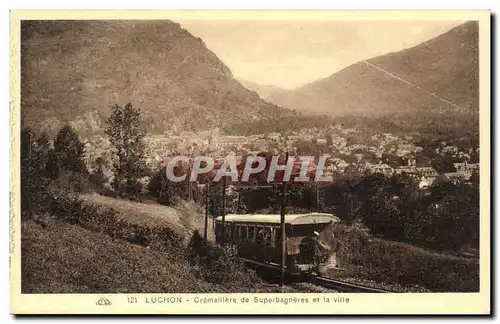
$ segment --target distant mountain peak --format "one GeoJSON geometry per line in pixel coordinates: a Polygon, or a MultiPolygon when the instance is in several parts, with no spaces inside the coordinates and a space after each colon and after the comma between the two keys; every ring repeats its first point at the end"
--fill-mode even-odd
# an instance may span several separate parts
{"type": "Polygon", "coordinates": [[[266,99],[275,92],[283,91],[283,89],[277,86],[273,85],[266,85],[260,84],[246,80],[242,79],[238,79],[241,84],[248,89],[255,92],[259,94],[259,95],[262,99],[266,99]]]}

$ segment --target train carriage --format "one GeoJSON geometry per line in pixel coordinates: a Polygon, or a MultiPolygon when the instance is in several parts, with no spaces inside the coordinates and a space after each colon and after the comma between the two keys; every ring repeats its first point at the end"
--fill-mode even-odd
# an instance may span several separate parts
{"type": "MultiPolygon", "coordinates": [[[[324,269],[329,265],[335,266],[336,250],[334,242],[338,239],[334,237],[333,226],[340,222],[339,218],[331,214],[323,213],[310,213],[306,214],[291,214],[285,215],[286,248],[286,262],[287,272],[294,274],[307,273],[324,269]]],[[[230,214],[225,216],[224,229],[222,222],[222,216],[217,217],[215,221],[215,228],[216,242],[236,245],[239,256],[263,262],[281,263],[281,218],[279,214],[230,214]]]]}

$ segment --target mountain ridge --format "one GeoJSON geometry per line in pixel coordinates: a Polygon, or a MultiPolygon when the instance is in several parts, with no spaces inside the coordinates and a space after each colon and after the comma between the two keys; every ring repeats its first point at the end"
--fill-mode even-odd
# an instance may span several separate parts
{"type": "Polygon", "coordinates": [[[265,100],[274,92],[280,91],[284,91],[284,89],[279,87],[275,85],[268,85],[256,83],[248,80],[242,79],[238,79],[241,84],[248,89],[257,93],[261,98],[265,100]]]}
{"type": "Polygon", "coordinates": [[[243,120],[260,120],[294,113],[262,100],[256,93],[245,88],[236,80],[228,67],[211,51],[207,48],[202,40],[192,35],[177,22],[163,21],[23,21],[21,28],[21,116],[22,126],[29,126],[52,134],[65,123],[74,124],[79,133],[92,133],[101,131],[111,107],[115,104],[124,105],[129,102],[142,110],[145,125],[151,133],[161,133],[173,127],[183,130],[198,130],[220,127],[243,120]]]}
{"type": "Polygon", "coordinates": [[[478,22],[468,22],[451,29],[445,33],[425,42],[405,50],[391,53],[355,63],[327,77],[292,90],[286,90],[272,93],[267,99],[274,103],[290,109],[308,113],[327,113],[331,115],[340,116],[352,114],[376,116],[405,112],[454,111],[448,101],[468,112],[478,112],[478,22]]]}

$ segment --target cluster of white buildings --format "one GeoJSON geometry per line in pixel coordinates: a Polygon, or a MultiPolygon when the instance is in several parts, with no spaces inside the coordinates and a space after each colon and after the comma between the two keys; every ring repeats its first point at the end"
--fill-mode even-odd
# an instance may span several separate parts
{"type": "Polygon", "coordinates": [[[455,183],[466,180],[469,180],[471,177],[475,172],[479,172],[479,163],[474,163],[463,162],[459,163],[454,163],[454,166],[456,170],[455,172],[445,173],[444,175],[447,180],[455,183]]]}
{"type": "MultiPolygon", "coordinates": [[[[398,137],[390,133],[379,134],[371,136],[366,144],[358,143],[364,140],[357,129],[344,129],[342,125],[334,125],[326,129],[311,128],[282,134],[277,132],[247,136],[231,136],[221,135],[219,129],[196,132],[180,132],[175,129],[169,130],[163,135],[149,135],[145,140],[147,164],[152,167],[157,167],[169,156],[181,154],[190,156],[199,155],[209,155],[215,157],[220,157],[230,155],[242,156],[247,155],[256,155],[261,152],[268,152],[276,154],[288,151],[292,153],[298,149],[294,146],[299,142],[309,142],[329,146],[330,152],[336,158],[330,158],[325,166],[325,174],[343,174],[349,168],[362,172],[378,173],[389,177],[395,174],[406,174],[419,179],[421,188],[432,185],[438,177],[436,170],[431,167],[416,167],[414,157],[423,151],[423,148],[413,144],[411,136],[398,137]],[[380,162],[385,154],[408,159],[408,165],[396,167],[380,162]]],[[[99,156],[108,161],[111,161],[111,152],[109,143],[105,137],[98,137],[86,141],[86,153],[85,157],[87,165],[91,166],[99,156]]],[[[478,164],[464,162],[454,164],[457,172],[445,173],[444,177],[451,182],[467,180],[480,168],[478,164]]],[[[462,152],[455,146],[442,143],[436,152],[440,154],[449,154],[464,161],[469,161],[470,157],[467,152],[462,152]]]]}

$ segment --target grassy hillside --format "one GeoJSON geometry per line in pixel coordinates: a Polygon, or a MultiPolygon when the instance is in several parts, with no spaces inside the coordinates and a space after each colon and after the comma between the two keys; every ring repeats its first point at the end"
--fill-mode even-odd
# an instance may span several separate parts
{"type": "Polygon", "coordinates": [[[451,30],[446,33],[412,48],[356,63],[326,78],[293,90],[276,92],[269,96],[268,100],[285,107],[311,113],[327,113],[331,115],[340,116],[352,114],[374,116],[381,116],[405,113],[419,114],[423,112],[446,116],[452,114],[476,114],[479,108],[478,99],[478,22],[469,22],[451,30]]]}
{"type": "MultiPolygon", "coordinates": [[[[204,229],[204,213],[199,205],[185,201],[179,201],[175,208],[154,203],[141,203],[92,194],[81,194],[80,197],[84,204],[96,207],[100,210],[107,210],[112,209],[117,212],[117,217],[128,224],[135,225],[147,228],[167,228],[173,230],[177,235],[185,240],[189,239],[194,230],[198,230],[202,234],[204,229]]],[[[211,236],[213,232],[211,226],[209,226],[209,235],[211,236]]],[[[210,219],[209,225],[211,225],[210,219]]]]}
{"type": "Polygon", "coordinates": [[[21,28],[21,92],[22,96],[21,109],[23,125],[42,129],[51,133],[63,123],[69,121],[77,128],[80,134],[100,131],[112,105],[117,104],[123,105],[129,102],[142,109],[146,124],[152,133],[161,133],[173,125],[181,129],[203,129],[230,124],[236,121],[275,118],[287,112],[275,105],[264,102],[257,94],[245,88],[235,79],[226,65],[217,58],[215,54],[206,48],[202,40],[193,36],[178,24],[167,20],[157,21],[23,21],[21,28]]]}
{"type": "Polygon", "coordinates": [[[181,222],[181,214],[175,209],[167,206],[156,204],[144,204],[126,200],[107,197],[94,194],[84,194],[79,196],[85,204],[96,206],[101,209],[113,209],[118,212],[118,218],[132,224],[139,225],[150,228],[158,226],[159,227],[164,227],[173,229],[178,235],[185,235],[186,229],[181,222]]]}
{"type": "Polygon", "coordinates": [[[71,225],[58,221],[45,220],[41,223],[31,220],[22,223],[22,293],[96,293],[101,292],[124,293],[133,293],[216,292],[223,289],[198,278],[190,271],[189,264],[180,258],[119,240],[111,238],[105,234],[92,232],[75,225],[71,225]]]}

